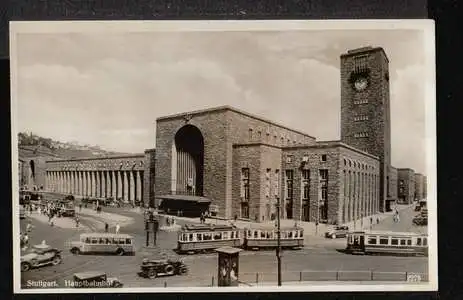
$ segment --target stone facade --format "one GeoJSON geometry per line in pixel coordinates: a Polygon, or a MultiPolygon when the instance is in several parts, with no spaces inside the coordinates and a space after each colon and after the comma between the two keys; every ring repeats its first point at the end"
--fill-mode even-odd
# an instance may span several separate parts
{"type": "Polygon", "coordinates": [[[341,141],[356,148],[379,157],[381,163],[380,170],[380,211],[384,211],[387,197],[387,185],[388,171],[391,164],[391,138],[389,84],[388,58],[382,48],[365,47],[351,50],[341,56],[341,141]]]}
{"type": "Polygon", "coordinates": [[[143,197],[143,201],[145,206],[153,207],[157,206],[155,204],[155,171],[156,153],[155,149],[145,149],[144,167],[145,166],[143,179],[144,181],[143,197]]]}
{"type": "MultiPolygon", "coordinates": [[[[379,208],[379,199],[375,188],[379,183],[379,162],[378,158],[337,141],[332,142],[320,142],[313,146],[291,147],[285,148],[283,162],[283,176],[287,170],[292,170],[294,175],[292,196],[293,200],[292,204],[294,213],[293,218],[298,220],[314,222],[325,222],[331,224],[341,224],[376,213],[379,208]],[[307,197],[304,192],[304,174],[307,170],[309,179],[308,186],[309,192],[307,197]],[[325,197],[323,189],[325,183],[327,187],[325,197]]],[[[283,198],[288,196],[288,185],[283,178],[283,198]]]]}
{"type": "Polygon", "coordinates": [[[387,199],[392,202],[397,202],[398,196],[398,172],[396,167],[391,166],[390,165],[388,175],[389,173],[388,180],[388,190],[387,199]]]}
{"type": "Polygon", "coordinates": [[[130,155],[90,158],[63,160],[51,160],[46,162],[46,190],[54,192],[65,193],[86,197],[107,198],[121,199],[126,202],[135,203],[139,201],[143,201],[144,193],[145,154],[139,155],[130,155]]]}
{"type": "MultiPolygon", "coordinates": [[[[202,139],[203,149],[202,148],[204,166],[202,174],[195,174],[195,176],[202,176],[203,184],[201,196],[205,196],[212,200],[212,204],[220,208],[218,215],[222,217],[231,218],[233,214],[233,193],[232,189],[233,167],[233,145],[238,144],[265,142],[271,146],[277,147],[301,144],[315,144],[315,138],[298,131],[228,106],[221,107],[157,118],[156,143],[156,171],[156,192],[157,196],[168,194],[187,192],[184,187],[179,187],[177,183],[181,178],[177,177],[181,162],[178,161],[179,153],[176,142],[176,134],[186,126],[193,127],[199,132],[196,139],[202,139]]],[[[197,143],[192,138],[188,143],[197,143]]]]}
{"type": "Polygon", "coordinates": [[[419,173],[415,173],[415,200],[419,201],[424,199],[425,198],[424,187],[424,177],[423,175],[419,173]]]}
{"type": "Polygon", "coordinates": [[[415,174],[413,170],[408,168],[398,169],[398,203],[403,204],[409,204],[413,203],[415,196],[415,174]]]}

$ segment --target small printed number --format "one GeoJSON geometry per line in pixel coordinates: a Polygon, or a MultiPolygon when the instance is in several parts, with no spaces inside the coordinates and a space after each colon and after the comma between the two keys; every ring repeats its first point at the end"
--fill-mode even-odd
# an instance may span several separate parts
{"type": "Polygon", "coordinates": [[[407,274],[407,282],[421,282],[421,276],[418,274],[407,274]]]}

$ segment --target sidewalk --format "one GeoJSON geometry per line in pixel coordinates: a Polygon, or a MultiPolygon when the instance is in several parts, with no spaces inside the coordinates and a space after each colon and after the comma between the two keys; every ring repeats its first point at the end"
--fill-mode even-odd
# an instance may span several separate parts
{"type": "Polygon", "coordinates": [[[134,219],[133,218],[121,215],[102,211],[98,214],[95,210],[88,208],[84,208],[80,211],[78,207],[75,208],[76,212],[76,215],[83,216],[89,216],[104,224],[104,223],[108,223],[110,227],[116,226],[117,223],[119,223],[121,227],[129,225],[133,223],[134,219]]]}
{"type": "MultiPolygon", "coordinates": [[[[63,217],[59,218],[55,217],[53,221],[54,226],[61,228],[68,229],[75,229],[79,231],[85,231],[89,229],[88,227],[80,223],[78,228],[76,228],[76,224],[74,219],[69,217],[63,217]]],[[[31,218],[43,223],[49,223],[48,220],[49,220],[48,216],[41,214],[36,213],[38,212],[33,212],[32,214],[28,214],[27,217],[31,218]]]]}

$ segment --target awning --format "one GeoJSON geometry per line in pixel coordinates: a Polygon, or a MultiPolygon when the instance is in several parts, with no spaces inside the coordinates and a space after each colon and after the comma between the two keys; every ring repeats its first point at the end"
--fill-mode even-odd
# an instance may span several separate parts
{"type": "Polygon", "coordinates": [[[155,197],[162,200],[173,200],[186,201],[200,203],[211,203],[211,200],[205,197],[200,196],[184,195],[164,195],[160,196],[155,197]]]}

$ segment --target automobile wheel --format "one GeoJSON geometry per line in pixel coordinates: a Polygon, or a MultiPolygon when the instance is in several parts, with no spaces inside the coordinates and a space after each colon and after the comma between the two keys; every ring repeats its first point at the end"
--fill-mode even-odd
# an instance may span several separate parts
{"type": "Polygon", "coordinates": [[[171,265],[170,264],[165,267],[165,272],[170,275],[173,275],[175,270],[175,268],[171,265]]]}
{"type": "Polygon", "coordinates": [[[332,239],[336,239],[336,234],[333,234],[332,237],[332,239]]]}
{"type": "Polygon", "coordinates": [[[56,255],[52,261],[52,264],[55,266],[61,263],[62,261],[62,259],[60,255],[56,255]]]}
{"type": "Polygon", "coordinates": [[[21,263],[21,270],[22,272],[26,272],[30,270],[31,269],[31,265],[29,263],[25,262],[21,263]]]}
{"type": "Polygon", "coordinates": [[[124,255],[124,250],[122,248],[118,248],[116,252],[116,256],[117,255],[121,256],[124,255]]]}
{"type": "Polygon", "coordinates": [[[153,279],[157,277],[157,273],[155,269],[153,268],[151,268],[148,272],[148,278],[153,279]]]}
{"type": "Polygon", "coordinates": [[[75,255],[79,255],[80,254],[80,250],[77,248],[72,248],[71,251],[71,253],[75,255]]]}
{"type": "Polygon", "coordinates": [[[179,274],[182,275],[186,274],[187,272],[187,268],[184,266],[183,266],[179,268],[179,274]]]}

